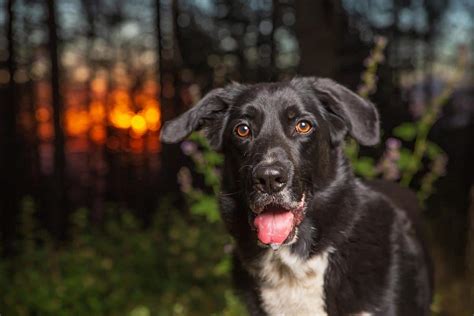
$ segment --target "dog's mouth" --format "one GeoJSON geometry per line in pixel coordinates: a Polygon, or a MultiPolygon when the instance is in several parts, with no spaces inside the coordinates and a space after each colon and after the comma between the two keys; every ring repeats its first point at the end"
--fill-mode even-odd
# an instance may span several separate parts
{"type": "Polygon", "coordinates": [[[268,204],[259,209],[251,218],[251,225],[256,229],[258,239],[262,244],[272,246],[272,248],[277,248],[286,242],[290,242],[295,236],[297,227],[302,221],[304,217],[305,205],[305,198],[303,194],[302,199],[297,202],[285,204],[275,203],[268,204]]]}

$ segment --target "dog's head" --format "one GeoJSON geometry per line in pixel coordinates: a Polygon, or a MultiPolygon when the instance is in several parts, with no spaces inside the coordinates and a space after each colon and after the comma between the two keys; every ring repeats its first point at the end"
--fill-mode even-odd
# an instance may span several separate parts
{"type": "Polygon", "coordinates": [[[276,246],[292,243],[296,238],[297,228],[305,218],[307,207],[317,194],[330,187],[337,176],[338,162],[335,153],[340,151],[347,132],[362,145],[375,145],[379,139],[379,128],[378,115],[374,106],[346,88],[329,79],[315,78],[297,78],[289,82],[248,85],[233,84],[210,92],[194,107],[176,119],[166,123],[163,128],[161,138],[165,142],[175,143],[183,139],[194,130],[203,129],[214,148],[225,153],[224,189],[230,194],[237,194],[240,200],[237,204],[246,210],[234,210],[242,216],[249,217],[249,226],[255,230],[260,244],[276,246]]]}

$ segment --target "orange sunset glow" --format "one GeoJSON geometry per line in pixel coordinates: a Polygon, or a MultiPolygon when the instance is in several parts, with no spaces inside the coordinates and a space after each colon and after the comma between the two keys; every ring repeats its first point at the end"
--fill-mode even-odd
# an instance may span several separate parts
{"type": "MultiPolygon", "coordinates": [[[[159,102],[157,98],[158,84],[152,80],[145,81],[140,88],[135,91],[122,87],[117,87],[108,91],[107,82],[103,79],[96,79],[92,81],[90,90],[82,89],[66,89],[63,98],[65,106],[63,120],[66,135],[71,138],[89,138],[94,144],[104,144],[110,132],[114,130],[126,132],[131,138],[128,147],[134,152],[141,152],[144,142],[141,138],[147,136],[158,144],[153,146],[150,140],[145,143],[153,151],[159,150],[159,141],[156,134],[153,138],[151,134],[155,134],[159,131],[161,124],[161,114],[159,102]]],[[[41,105],[37,105],[35,115],[37,126],[38,135],[41,141],[49,141],[55,136],[52,124],[52,110],[50,104],[50,95],[46,92],[41,90],[38,94],[43,96],[41,105]]],[[[48,85],[38,85],[38,90],[49,89],[48,85]]],[[[109,146],[113,149],[119,150],[118,146],[109,146]]],[[[113,139],[110,144],[114,144],[113,139]]]]}

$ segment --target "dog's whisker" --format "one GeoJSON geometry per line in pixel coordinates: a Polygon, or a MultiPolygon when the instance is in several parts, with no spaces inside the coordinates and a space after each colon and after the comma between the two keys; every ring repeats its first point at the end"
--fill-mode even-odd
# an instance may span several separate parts
{"type": "Polygon", "coordinates": [[[243,165],[239,168],[239,172],[242,172],[245,168],[249,168],[253,166],[249,164],[250,165],[243,165]]]}
{"type": "Polygon", "coordinates": [[[238,194],[242,192],[241,190],[233,192],[226,193],[228,192],[224,193],[221,193],[218,195],[223,196],[230,196],[238,194]]]}

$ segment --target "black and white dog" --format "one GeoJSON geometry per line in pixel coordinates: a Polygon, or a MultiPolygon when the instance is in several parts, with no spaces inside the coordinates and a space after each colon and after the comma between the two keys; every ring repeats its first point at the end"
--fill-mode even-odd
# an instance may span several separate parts
{"type": "Polygon", "coordinates": [[[416,214],[416,199],[411,192],[385,182],[363,183],[355,178],[343,151],[344,140],[347,133],[363,145],[375,145],[379,140],[379,125],[378,114],[374,106],[346,88],[329,79],[317,78],[299,78],[286,82],[249,85],[233,84],[210,92],[194,107],[176,119],[164,124],[161,137],[164,142],[174,143],[182,140],[194,130],[203,129],[213,147],[224,153],[225,159],[220,207],[223,220],[236,242],[234,269],[235,285],[252,315],[429,315],[432,292],[432,282],[429,258],[421,240],[416,214]]]}

